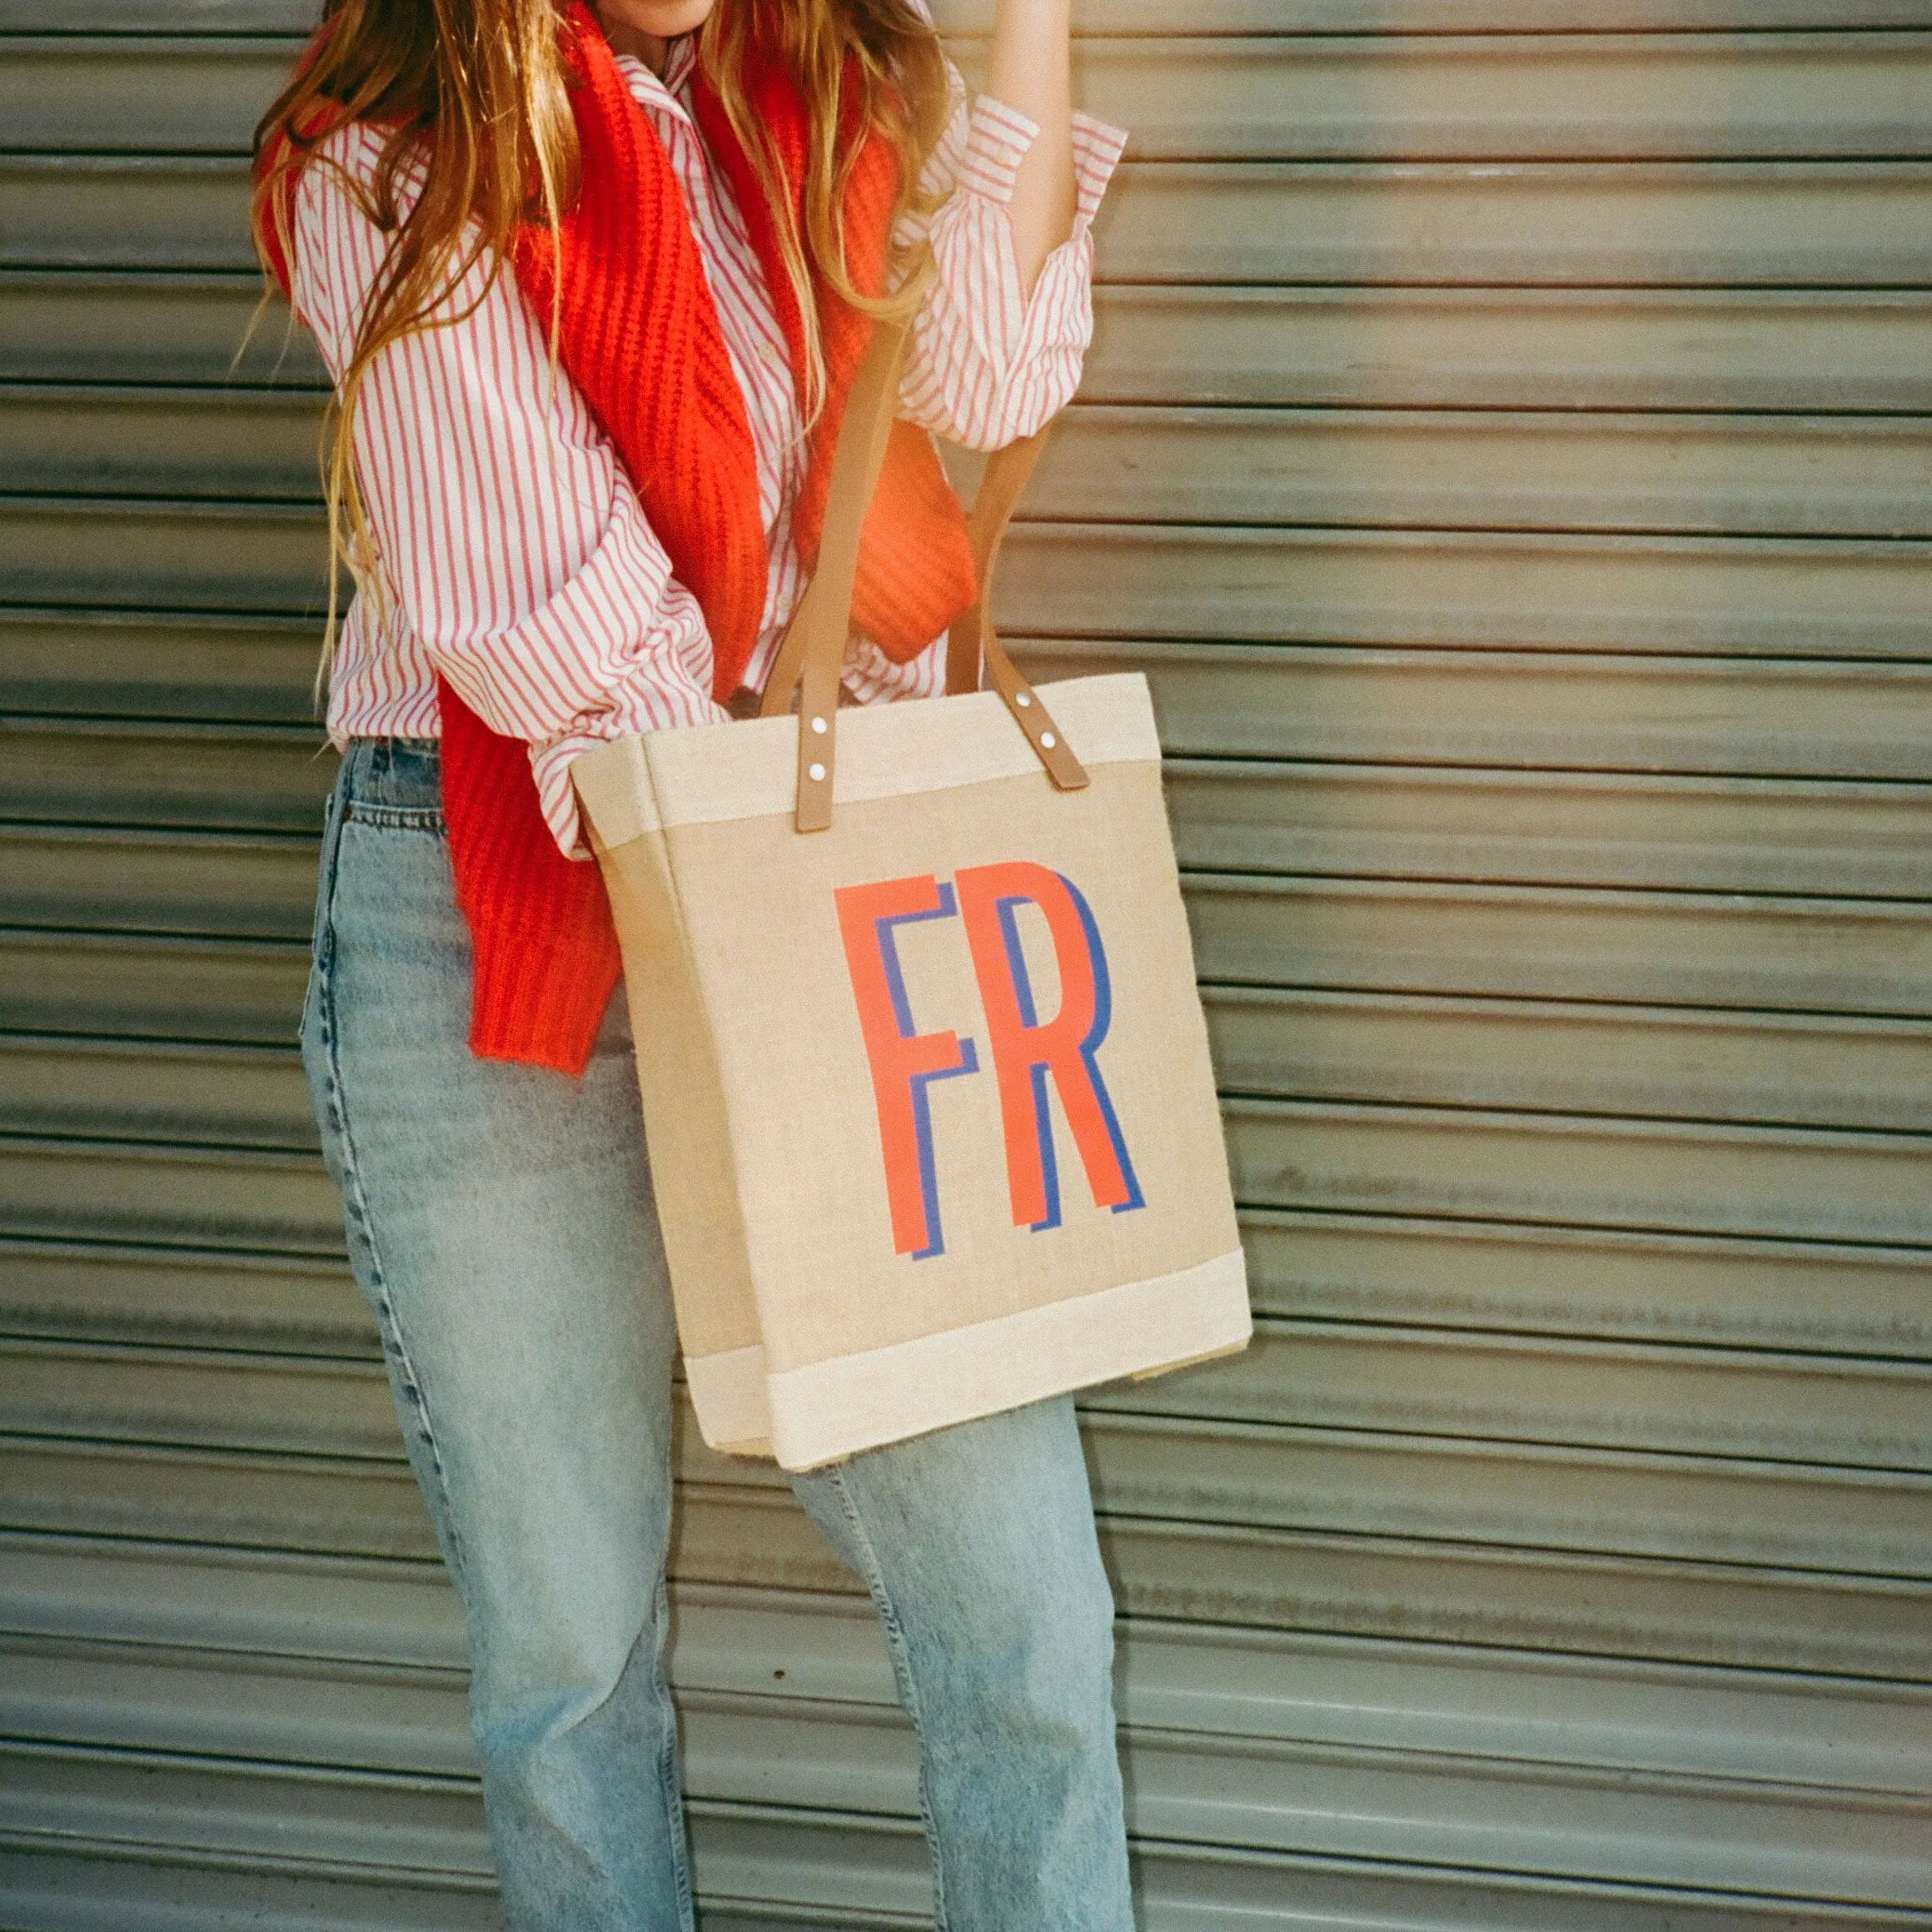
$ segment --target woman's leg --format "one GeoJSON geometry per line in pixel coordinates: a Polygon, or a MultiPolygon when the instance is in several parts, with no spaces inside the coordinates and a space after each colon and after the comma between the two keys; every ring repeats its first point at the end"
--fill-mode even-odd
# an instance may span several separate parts
{"type": "Polygon", "coordinates": [[[920,1735],[922,1785],[943,1932],[1133,1932],[1112,1683],[1113,1605],[1097,1546],[1088,1484],[1071,1402],[1064,1398],[935,1432],[792,1480],[803,1504],[871,1589],[894,1658],[902,1699],[920,1735]]]}
{"type": "Polygon", "coordinates": [[[473,1656],[471,1715],[481,1752],[490,1838],[510,1925],[525,1932],[686,1932],[692,1923],[673,1714],[664,1673],[664,1571],[670,1515],[670,1377],[675,1343],[621,1000],[614,1005],[584,1079],[471,1057],[467,1048],[470,947],[453,896],[433,749],[364,742],[352,747],[331,807],[302,1044],[329,1165],[342,1192],[353,1265],[377,1317],[409,1451],[465,1611],[473,1656]]]}

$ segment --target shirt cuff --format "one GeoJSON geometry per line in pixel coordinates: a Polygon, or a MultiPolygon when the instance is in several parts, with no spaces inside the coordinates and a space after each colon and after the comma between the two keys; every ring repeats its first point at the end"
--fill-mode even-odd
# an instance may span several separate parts
{"type": "Polygon", "coordinates": [[[698,687],[656,680],[640,674],[614,695],[610,707],[557,737],[530,746],[530,763],[541,811],[565,857],[585,860],[593,856],[569,769],[579,756],[620,739],[647,732],[729,721],[730,714],[698,687]]]}
{"type": "Polygon", "coordinates": [[[1071,116],[1073,153],[1075,175],[1077,216],[1083,221],[1092,221],[1129,137],[1126,131],[1076,109],[1071,116]]]}
{"type": "Polygon", "coordinates": [[[971,108],[965,152],[959,161],[959,185],[1001,207],[1010,203],[1018,167],[1040,132],[1039,124],[1023,113],[988,94],[980,94],[971,108]]]}
{"type": "MultiPolygon", "coordinates": [[[[959,184],[998,206],[1009,205],[1018,168],[1039,135],[1039,125],[1029,117],[988,93],[979,95],[971,110],[966,147],[959,165],[959,184]]],[[[1128,139],[1128,132],[1077,109],[1070,117],[1078,219],[1092,221],[1128,139]]]]}

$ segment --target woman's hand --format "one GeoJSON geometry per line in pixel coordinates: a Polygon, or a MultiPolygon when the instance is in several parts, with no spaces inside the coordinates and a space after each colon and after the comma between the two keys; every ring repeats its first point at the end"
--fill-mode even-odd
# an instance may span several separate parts
{"type": "Polygon", "coordinates": [[[1069,44],[1071,0],[998,0],[988,89],[992,96],[1038,122],[1041,132],[1018,171],[1009,211],[1022,284],[1029,295],[1048,255],[1069,236],[1075,209],[1075,187],[1072,146],[1069,44]]]}

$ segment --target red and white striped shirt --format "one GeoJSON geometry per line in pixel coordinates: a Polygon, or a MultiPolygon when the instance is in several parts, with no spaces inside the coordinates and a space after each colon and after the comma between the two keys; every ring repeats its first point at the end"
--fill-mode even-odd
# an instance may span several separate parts
{"type": "MultiPolygon", "coordinates": [[[[697,600],[676,578],[615,452],[566,374],[552,369],[547,341],[512,278],[476,264],[438,311],[464,319],[414,333],[382,351],[364,377],[352,439],[381,593],[354,600],[339,635],[326,715],[331,737],[439,735],[438,671],[492,729],[528,740],[540,804],[562,849],[584,857],[569,764],[595,744],[645,730],[715,721],[710,641],[697,600]]],[[[1028,117],[984,95],[971,105],[955,72],[954,116],[923,177],[938,212],[901,222],[901,242],[928,227],[939,276],[915,324],[900,398],[904,416],[953,442],[988,451],[1033,432],[1071,397],[1092,332],[1090,222],[1127,137],[1085,115],[1074,117],[1077,214],[1069,239],[1048,256],[1029,298],[1020,280],[1007,208],[1018,167],[1039,130],[1028,117]]],[[[739,209],[687,107],[695,54],[689,39],[675,42],[663,79],[627,57],[618,66],[665,147],[689,212],[752,429],[771,565],[761,629],[745,681],[761,684],[804,581],[789,526],[807,449],[789,351],[739,209]]],[[[293,210],[294,301],[339,380],[388,245],[332,167],[306,169],[293,210]]],[[[848,652],[845,682],[864,701],[934,694],[944,685],[941,641],[904,665],[857,637],[848,652]]],[[[353,127],[335,136],[324,153],[358,181],[371,180],[382,137],[353,127]]]]}

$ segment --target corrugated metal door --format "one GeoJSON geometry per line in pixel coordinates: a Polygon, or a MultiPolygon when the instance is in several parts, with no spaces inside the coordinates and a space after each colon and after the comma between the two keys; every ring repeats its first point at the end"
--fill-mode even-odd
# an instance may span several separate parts
{"type": "MultiPolygon", "coordinates": [[[[1011,553],[1007,616],[1043,674],[1138,665],[1156,681],[1262,1324],[1244,1360],[1088,1404],[1093,1463],[1123,1608],[1129,1770],[1149,1932],[1276,1926],[1706,1932],[1932,1924],[1927,1721],[1932,1072],[1932,8],[1916,0],[1088,0],[1083,91],[1138,139],[1104,227],[1099,349],[1011,553]]],[[[341,1245],[291,1049],[326,759],[308,706],[321,553],[313,466],[316,364],[272,326],[229,371],[254,293],[243,227],[245,132],[291,57],[289,0],[0,0],[0,1324],[5,1330],[0,1920],[11,1929],[493,1924],[464,1710],[462,1645],[341,1245]]],[[[924,1924],[911,1748],[864,1606],[776,1483],[685,1443],[677,1574],[695,1835],[710,1929],[924,1924]]]]}

